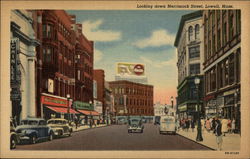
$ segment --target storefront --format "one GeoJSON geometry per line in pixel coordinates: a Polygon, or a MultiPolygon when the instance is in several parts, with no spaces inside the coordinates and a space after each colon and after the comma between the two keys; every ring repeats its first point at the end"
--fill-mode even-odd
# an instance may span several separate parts
{"type": "Polygon", "coordinates": [[[80,113],[71,108],[72,102],[72,100],[67,100],[67,98],[56,96],[48,94],[43,93],[41,97],[42,117],[46,119],[47,120],[55,117],[56,118],[64,118],[72,121],[75,115],[80,113]]]}
{"type": "Polygon", "coordinates": [[[98,119],[100,122],[100,114],[98,112],[94,111],[94,107],[93,104],[88,103],[79,101],[74,101],[73,106],[73,107],[80,115],[79,114],[79,119],[81,124],[87,124],[89,125],[91,120],[93,119],[94,123],[97,124],[98,122],[97,123],[98,119]]]}
{"type": "Polygon", "coordinates": [[[178,108],[179,115],[179,119],[183,119],[187,118],[187,105],[185,104],[183,105],[179,105],[178,108]]]}

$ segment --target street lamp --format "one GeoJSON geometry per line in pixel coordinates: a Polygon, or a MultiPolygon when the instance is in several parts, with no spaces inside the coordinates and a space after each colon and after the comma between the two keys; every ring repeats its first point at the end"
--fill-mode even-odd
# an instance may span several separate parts
{"type": "Polygon", "coordinates": [[[70,94],[68,94],[66,95],[67,99],[67,110],[68,118],[67,116],[68,122],[69,124],[70,112],[70,107],[69,102],[70,98],[70,94]]]}
{"type": "Polygon", "coordinates": [[[197,104],[198,112],[197,110],[198,116],[198,121],[197,134],[196,141],[203,141],[201,129],[200,113],[199,98],[199,90],[200,78],[196,77],[194,81],[196,86],[197,94],[197,104]]]}
{"type": "MultiPolygon", "coordinates": [[[[92,118],[92,110],[90,110],[90,127],[92,127],[92,121],[93,123],[92,118]]],[[[91,108],[92,104],[92,101],[91,100],[89,102],[91,108]]]]}
{"type": "Polygon", "coordinates": [[[173,104],[174,100],[172,95],[171,98],[172,110],[173,108],[173,104]]]}

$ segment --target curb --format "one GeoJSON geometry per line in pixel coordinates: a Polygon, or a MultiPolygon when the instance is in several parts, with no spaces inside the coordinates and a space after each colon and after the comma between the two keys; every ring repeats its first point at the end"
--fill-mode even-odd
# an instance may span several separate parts
{"type": "Polygon", "coordinates": [[[86,130],[91,129],[99,128],[104,127],[110,126],[108,125],[104,125],[106,126],[95,127],[83,129],[75,131],[73,131],[73,133],[86,130]]]}
{"type": "Polygon", "coordinates": [[[182,135],[178,133],[175,133],[178,135],[184,138],[188,139],[188,140],[203,146],[215,151],[215,149],[210,147],[206,145],[191,139],[182,135]]]}

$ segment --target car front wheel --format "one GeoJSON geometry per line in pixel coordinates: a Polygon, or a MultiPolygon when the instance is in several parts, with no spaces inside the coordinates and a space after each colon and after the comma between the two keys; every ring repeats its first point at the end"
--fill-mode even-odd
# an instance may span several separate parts
{"type": "Polygon", "coordinates": [[[51,141],[53,140],[53,133],[50,133],[49,136],[48,140],[51,141]]]}
{"type": "Polygon", "coordinates": [[[34,136],[31,136],[30,141],[31,144],[35,144],[37,139],[36,135],[32,135],[34,136]]]}
{"type": "Polygon", "coordinates": [[[17,145],[15,138],[13,137],[11,137],[10,144],[10,149],[15,149],[16,147],[16,143],[17,145]]]}

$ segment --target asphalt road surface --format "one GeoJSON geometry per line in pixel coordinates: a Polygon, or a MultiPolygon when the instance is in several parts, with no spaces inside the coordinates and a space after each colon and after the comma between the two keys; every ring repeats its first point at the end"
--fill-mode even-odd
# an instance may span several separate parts
{"type": "Polygon", "coordinates": [[[159,135],[158,127],[152,124],[145,124],[144,133],[127,133],[127,125],[115,125],[104,127],[89,129],[73,133],[71,137],[66,137],[55,139],[52,141],[42,141],[38,143],[34,144],[27,144],[17,145],[17,148],[13,151],[24,150],[211,150],[209,148],[196,143],[179,135],[159,135]]]}

